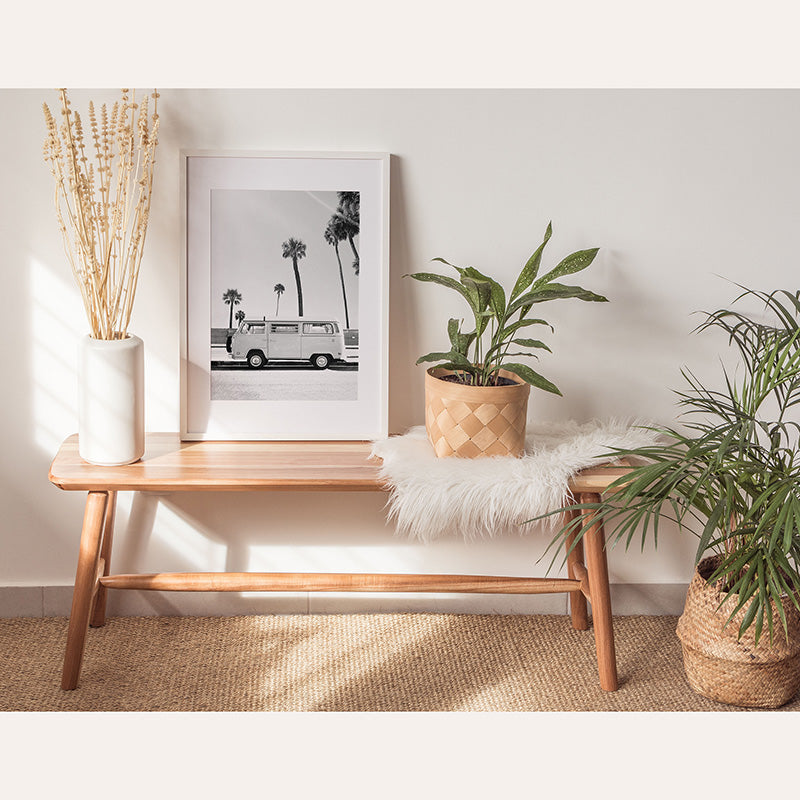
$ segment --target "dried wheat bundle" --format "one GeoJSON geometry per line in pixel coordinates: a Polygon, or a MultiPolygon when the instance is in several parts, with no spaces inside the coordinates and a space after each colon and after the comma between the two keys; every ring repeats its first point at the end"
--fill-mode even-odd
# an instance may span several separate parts
{"type": "Polygon", "coordinates": [[[43,104],[47,133],[44,145],[44,156],[55,179],[55,199],[56,213],[68,257],[83,300],[93,337],[104,340],[126,338],[135,295],[149,215],[159,120],[157,112],[157,92],[152,93],[153,111],[149,117],[147,95],[138,105],[133,92],[123,88],[121,100],[114,103],[109,114],[105,104],[100,107],[99,118],[93,103],[89,102],[90,143],[85,142],[83,123],[79,113],[71,110],[66,89],[59,89],[62,123],[57,123],[47,104],[43,104]]]}

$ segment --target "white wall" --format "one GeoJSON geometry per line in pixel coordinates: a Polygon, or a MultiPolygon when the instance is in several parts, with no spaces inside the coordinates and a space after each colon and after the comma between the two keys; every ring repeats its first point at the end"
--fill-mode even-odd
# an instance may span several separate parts
{"type": "MultiPolygon", "coordinates": [[[[642,416],[665,423],[673,420],[682,364],[714,381],[719,340],[691,336],[695,310],[716,308],[731,301],[736,289],[719,276],[760,289],[796,288],[795,230],[798,213],[800,105],[796,91],[539,90],[245,91],[163,90],[160,105],[162,122],[151,222],[132,328],[146,343],[147,429],[176,430],[179,419],[180,148],[388,151],[393,154],[391,184],[390,431],[399,432],[423,420],[423,368],[414,366],[417,355],[442,346],[447,318],[464,312],[446,290],[401,279],[406,272],[425,269],[434,256],[476,266],[510,284],[552,218],[554,229],[546,265],[579,248],[599,246],[602,254],[578,282],[610,298],[610,304],[554,303],[545,315],[557,328],[540,370],[561,387],[564,399],[532,393],[530,416],[545,419],[642,416]]],[[[53,90],[2,90],[0,94],[0,263],[3,275],[0,360],[4,382],[0,476],[0,586],[67,586],[73,579],[84,497],[55,489],[46,478],[57,444],[76,429],[76,342],[87,330],[54,220],[52,179],[41,157],[43,101],[56,102],[53,90]]],[[[384,522],[382,495],[194,495],[121,499],[114,571],[247,569],[490,572],[520,574],[533,570],[549,538],[542,534],[470,544],[451,539],[424,546],[401,541],[384,522]]],[[[342,599],[319,595],[268,598],[261,607],[295,611],[357,608],[562,609],[564,598],[422,598],[391,605],[392,598],[342,599]]],[[[665,528],[657,550],[612,551],[610,578],[620,584],[683,584],[690,575],[694,541],[665,528]]],[[[141,601],[139,610],[246,608],[244,600],[151,596],[141,601]]],[[[115,97],[112,91],[71,92],[74,107],[115,97]]]]}

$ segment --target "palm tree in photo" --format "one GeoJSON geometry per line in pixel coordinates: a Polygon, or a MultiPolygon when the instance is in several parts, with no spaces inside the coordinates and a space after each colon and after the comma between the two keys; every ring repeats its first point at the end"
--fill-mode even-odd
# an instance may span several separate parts
{"type": "Polygon", "coordinates": [[[237,324],[242,324],[240,323],[244,320],[246,316],[244,311],[240,309],[236,311],[235,316],[234,314],[237,324]]]}
{"type": "Polygon", "coordinates": [[[343,298],[345,321],[345,328],[350,329],[347,299],[342,267],[341,257],[339,251],[339,242],[344,241],[347,237],[347,233],[345,227],[340,218],[334,215],[329,221],[324,233],[324,238],[327,243],[333,246],[337,259],[343,298]]]}
{"type": "Polygon", "coordinates": [[[302,288],[298,265],[298,261],[306,256],[306,245],[302,241],[290,238],[282,244],[282,258],[291,258],[293,267],[296,285],[298,302],[298,316],[303,318],[303,301],[302,288]]]}
{"type": "Polygon", "coordinates": [[[274,291],[277,295],[276,310],[276,319],[279,314],[279,304],[281,296],[285,291],[284,285],[280,283],[276,283],[274,287],[274,291]]]}
{"type": "Polygon", "coordinates": [[[233,320],[234,306],[239,305],[242,299],[241,293],[235,289],[228,289],[223,294],[222,298],[224,303],[230,307],[229,322],[228,328],[233,329],[233,320]]]}
{"type": "Polygon", "coordinates": [[[353,238],[360,233],[360,192],[342,191],[337,193],[339,203],[335,212],[335,216],[340,219],[346,231],[346,236],[354,255],[353,267],[357,276],[360,271],[360,258],[353,238]]]}

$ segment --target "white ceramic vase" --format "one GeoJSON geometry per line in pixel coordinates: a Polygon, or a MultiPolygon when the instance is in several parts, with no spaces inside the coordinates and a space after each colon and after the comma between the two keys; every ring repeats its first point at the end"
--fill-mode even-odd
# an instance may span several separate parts
{"type": "Polygon", "coordinates": [[[143,341],[139,338],[130,334],[127,338],[118,340],[101,340],[86,336],[81,340],[79,350],[79,455],[90,463],[107,466],[130,464],[140,459],[144,452],[144,372],[143,341]]]}

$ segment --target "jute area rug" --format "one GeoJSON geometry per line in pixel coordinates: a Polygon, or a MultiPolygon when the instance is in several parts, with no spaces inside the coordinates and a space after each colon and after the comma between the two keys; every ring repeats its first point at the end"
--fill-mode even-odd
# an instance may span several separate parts
{"type": "MultiPolygon", "coordinates": [[[[206,618],[172,617],[111,618],[104,628],[89,630],[80,687],[71,693],[58,688],[68,621],[64,618],[0,619],[0,711],[329,711],[333,712],[450,711],[518,712],[621,711],[742,711],[694,695],[684,676],[679,642],[675,636],[676,616],[638,616],[614,618],[620,686],[615,693],[604,693],[598,686],[593,631],[573,631],[568,617],[428,614],[373,614],[224,617],[206,618]]],[[[800,698],[781,710],[800,710],[800,698]]]]}

